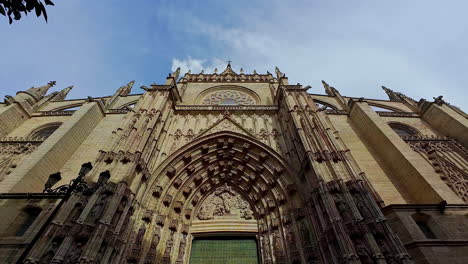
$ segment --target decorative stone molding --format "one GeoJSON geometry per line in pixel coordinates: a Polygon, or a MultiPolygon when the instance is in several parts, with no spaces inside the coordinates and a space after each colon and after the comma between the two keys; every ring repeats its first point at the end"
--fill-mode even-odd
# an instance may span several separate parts
{"type": "Polygon", "coordinates": [[[466,170],[466,165],[468,165],[468,151],[460,144],[456,141],[447,137],[425,136],[412,136],[403,138],[413,150],[421,154],[434,168],[435,172],[439,173],[441,178],[459,197],[465,201],[468,201],[468,174],[466,170]]]}
{"type": "Polygon", "coordinates": [[[231,111],[277,111],[278,107],[277,106],[269,105],[251,105],[247,106],[243,105],[212,105],[208,106],[200,105],[177,105],[174,107],[176,111],[231,111]]]}
{"type": "Polygon", "coordinates": [[[68,110],[70,111],[39,111],[34,114],[34,115],[41,116],[69,116],[73,115],[74,111],[75,112],[77,111],[68,110]]]}
{"type": "Polygon", "coordinates": [[[239,82],[252,83],[260,82],[267,83],[274,82],[275,78],[270,74],[242,74],[244,73],[238,74],[234,73],[220,74],[206,74],[200,73],[202,74],[186,74],[179,82],[211,82],[209,83],[217,82],[221,83],[226,82],[239,82]]]}
{"type": "Polygon", "coordinates": [[[131,110],[126,108],[123,108],[119,109],[107,109],[106,113],[109,114],[125,114],[131,111],[131,110]]]}
{"type": "Polygon", "coordinates": [[[381,111],[376,111],[376,112],[379,116],[388,117],[410,117],[417,118],[421,117],[416,113],[410,112],[399,112],[381,111]]]}

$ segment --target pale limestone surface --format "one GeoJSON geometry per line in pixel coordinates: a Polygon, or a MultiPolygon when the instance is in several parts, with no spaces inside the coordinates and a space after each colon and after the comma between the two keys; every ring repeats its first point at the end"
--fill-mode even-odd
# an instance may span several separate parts
{"type": "Polygon", "coordinates": [[[0,260],[14,263],[25,250],[19,245],[30,243],[37,233],[39,239],[27,255],[27,263],[64,263],[66,259],[80,263],[189,263],[192,238],[207,234],[256,236],[263,263],[280,263],[341,262],[347,255],[349,264],[397,258],[403,263],[439,263],[440,247],[453,257],[453,263],[462,263],[467,258],[466,229],[466,183],[456,181],[467,172],[468,164],[465,147],[468,141],[468,123],[465,114],[442,101],[418,103],[402,94],[386,89],[391,101],[346,97],[324,82],[326,95],[310,94],[300,85],[288,85],[286,76],[277,69],[276,75],[251,73],[243,74],[233,72],[229,65],[222,74],[187,74],[179,78],[177,71],[168,77],[166,84],[143,87],[144,94],[130,94],[133,82],[119,88],[114,95],[97,98],[64,100],[67,90],[62,93],[45,94],[54,83],[24,91],[0,106],[0,166],[8,166],[8,174],[0,175],[0,193],[41,193],[49,174],[60,171],[63,179],[55,186],[66,184],[76,177],[83,163],[92,162],[94,169],[85,177],[88,182],[97,182],[100,173],[107,170],[112,177],[91,196],[74,195],[62,205],[53,222],[47,225],[48,235],[38,233],[59,201],[45,199],[1,200],[0,243],[0,260]],[[195,217],[214,199],[208,199],[223,183],[235,189],[239,199],[250,205],[255,219],[238,218],[239,209],[230,204],[219,207],[236,213],[215,212],[216,217],[204,220],[195,217]],[[390,122],[406,125],[420,132],[411,139],[403,139],[389,126],[390,122]],[[31,139],[31,134],[58,122],[61,126],[47,139],[31,139]],[[415,151],[414,142],[436,142],[441,149],[415,151]],[[214,101],[230,103],[225,105],[206,105],[203,100],[214,93],[220,97],[214,101]],[[29,142],[39,146],[33,152],[11,149],[29,142]],[[28,227],[20,224],[28,220],[28,212],[39,212],[28,227]],[[234,100],[249,97],[249,105],[236,105],[234,100]],[[374,112],[372,106],[394,110],[386,113],[374,112]],[[437,205],[443,201],[449,204],[444,214],[437,205]],[[429,238],[425,228],[424,224],[437,238],[429,238]],[[222,98],[223,94],[235,94],[237,98],[222,98]],[[14,235],[22,228],[28,228],[24,234],[14,235]],[[11,152],[21,157],[12,160],[11,152]],[[77,111],[65,111],[78,105],[77,111]]]}

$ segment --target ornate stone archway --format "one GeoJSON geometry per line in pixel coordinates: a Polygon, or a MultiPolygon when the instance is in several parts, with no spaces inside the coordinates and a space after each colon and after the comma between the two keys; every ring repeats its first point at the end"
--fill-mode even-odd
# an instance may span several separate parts
{"type": "MultiPolygon", "coordinates": [[[[244,217],[248,219],[226,222],[233,225],[225,231],[222,226],[211,230],[208,223],[206,231],[223,232],[229,231],[250,232],[255,235],[260,246],[261,259],[265,263],[294,263],[309,258],[312,253],[309,248],[304,248],[304,245],[309,245],[312,240],[309,222],[304,218],[302,199],[296,189],[290,168],[278,154],[262,143],[245,135],[232,132],[219,132],[201,138],[175,152],[153,172],[145,195],[142,199],[142,208],[148,208],[141,212],[143,220],[141,224],[134,244],[140,244],[143,240],[150,245],[138,255],[145,257],[147,263],[188,263],[193,223],[211,219],[199,219],[200,209],[209,206],[210,198],[218,192],[224,193],[228,187],[230,195],[238,194],[240,199],[246,202],[253,215],[244,217]],[[247,227],[243,221],[252,222],[257,222],[254,226],[247,227]],[[152,229],[148,222],[156,223],[152,229]]],[[[196,232],[203,232],[201,228],[196,232]]],[[[246,204],[240,205],[245,208],[246,204]]]]}

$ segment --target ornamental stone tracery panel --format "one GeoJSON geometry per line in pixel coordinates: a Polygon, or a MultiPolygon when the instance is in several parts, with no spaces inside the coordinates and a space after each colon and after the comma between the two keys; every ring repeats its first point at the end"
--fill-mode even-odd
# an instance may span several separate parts
{"type": "Polygon", "coordinates": [[[215,91],[204,97],[202,103],[206,105],[256,105],[256,100],[251,96],[246,93],[240,91],[232,90],[222,90],[218,91],[215,91]]]}

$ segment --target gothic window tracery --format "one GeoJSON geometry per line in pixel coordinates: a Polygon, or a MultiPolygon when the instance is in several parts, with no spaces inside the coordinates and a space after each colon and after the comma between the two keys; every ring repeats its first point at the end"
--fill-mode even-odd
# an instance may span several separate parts
{"type": "Polygon", "coordinates": [[[391,123],[387,124],[402,138],[407,137],[419,135],[419,132],[415,129],[409,126],[399,123],[391,123]]]}
{"type": "Polygon", "coordinates": [[[56,130],[60,127],[61,123],[53,123],[55,124],[48,125],[45,127],[41,128],[38,130],[32,133],[31,137],[34,138],[40,138],[45,139],[52,135],[56,130]]]}
{"type": "Polygon", "coordinates": [[[232,90],[220,90],[211,93],[204,97],[202,103],[206,105],[252,105],[256,104],[256,100],[248,94],[240,91],[232,90]]]}

